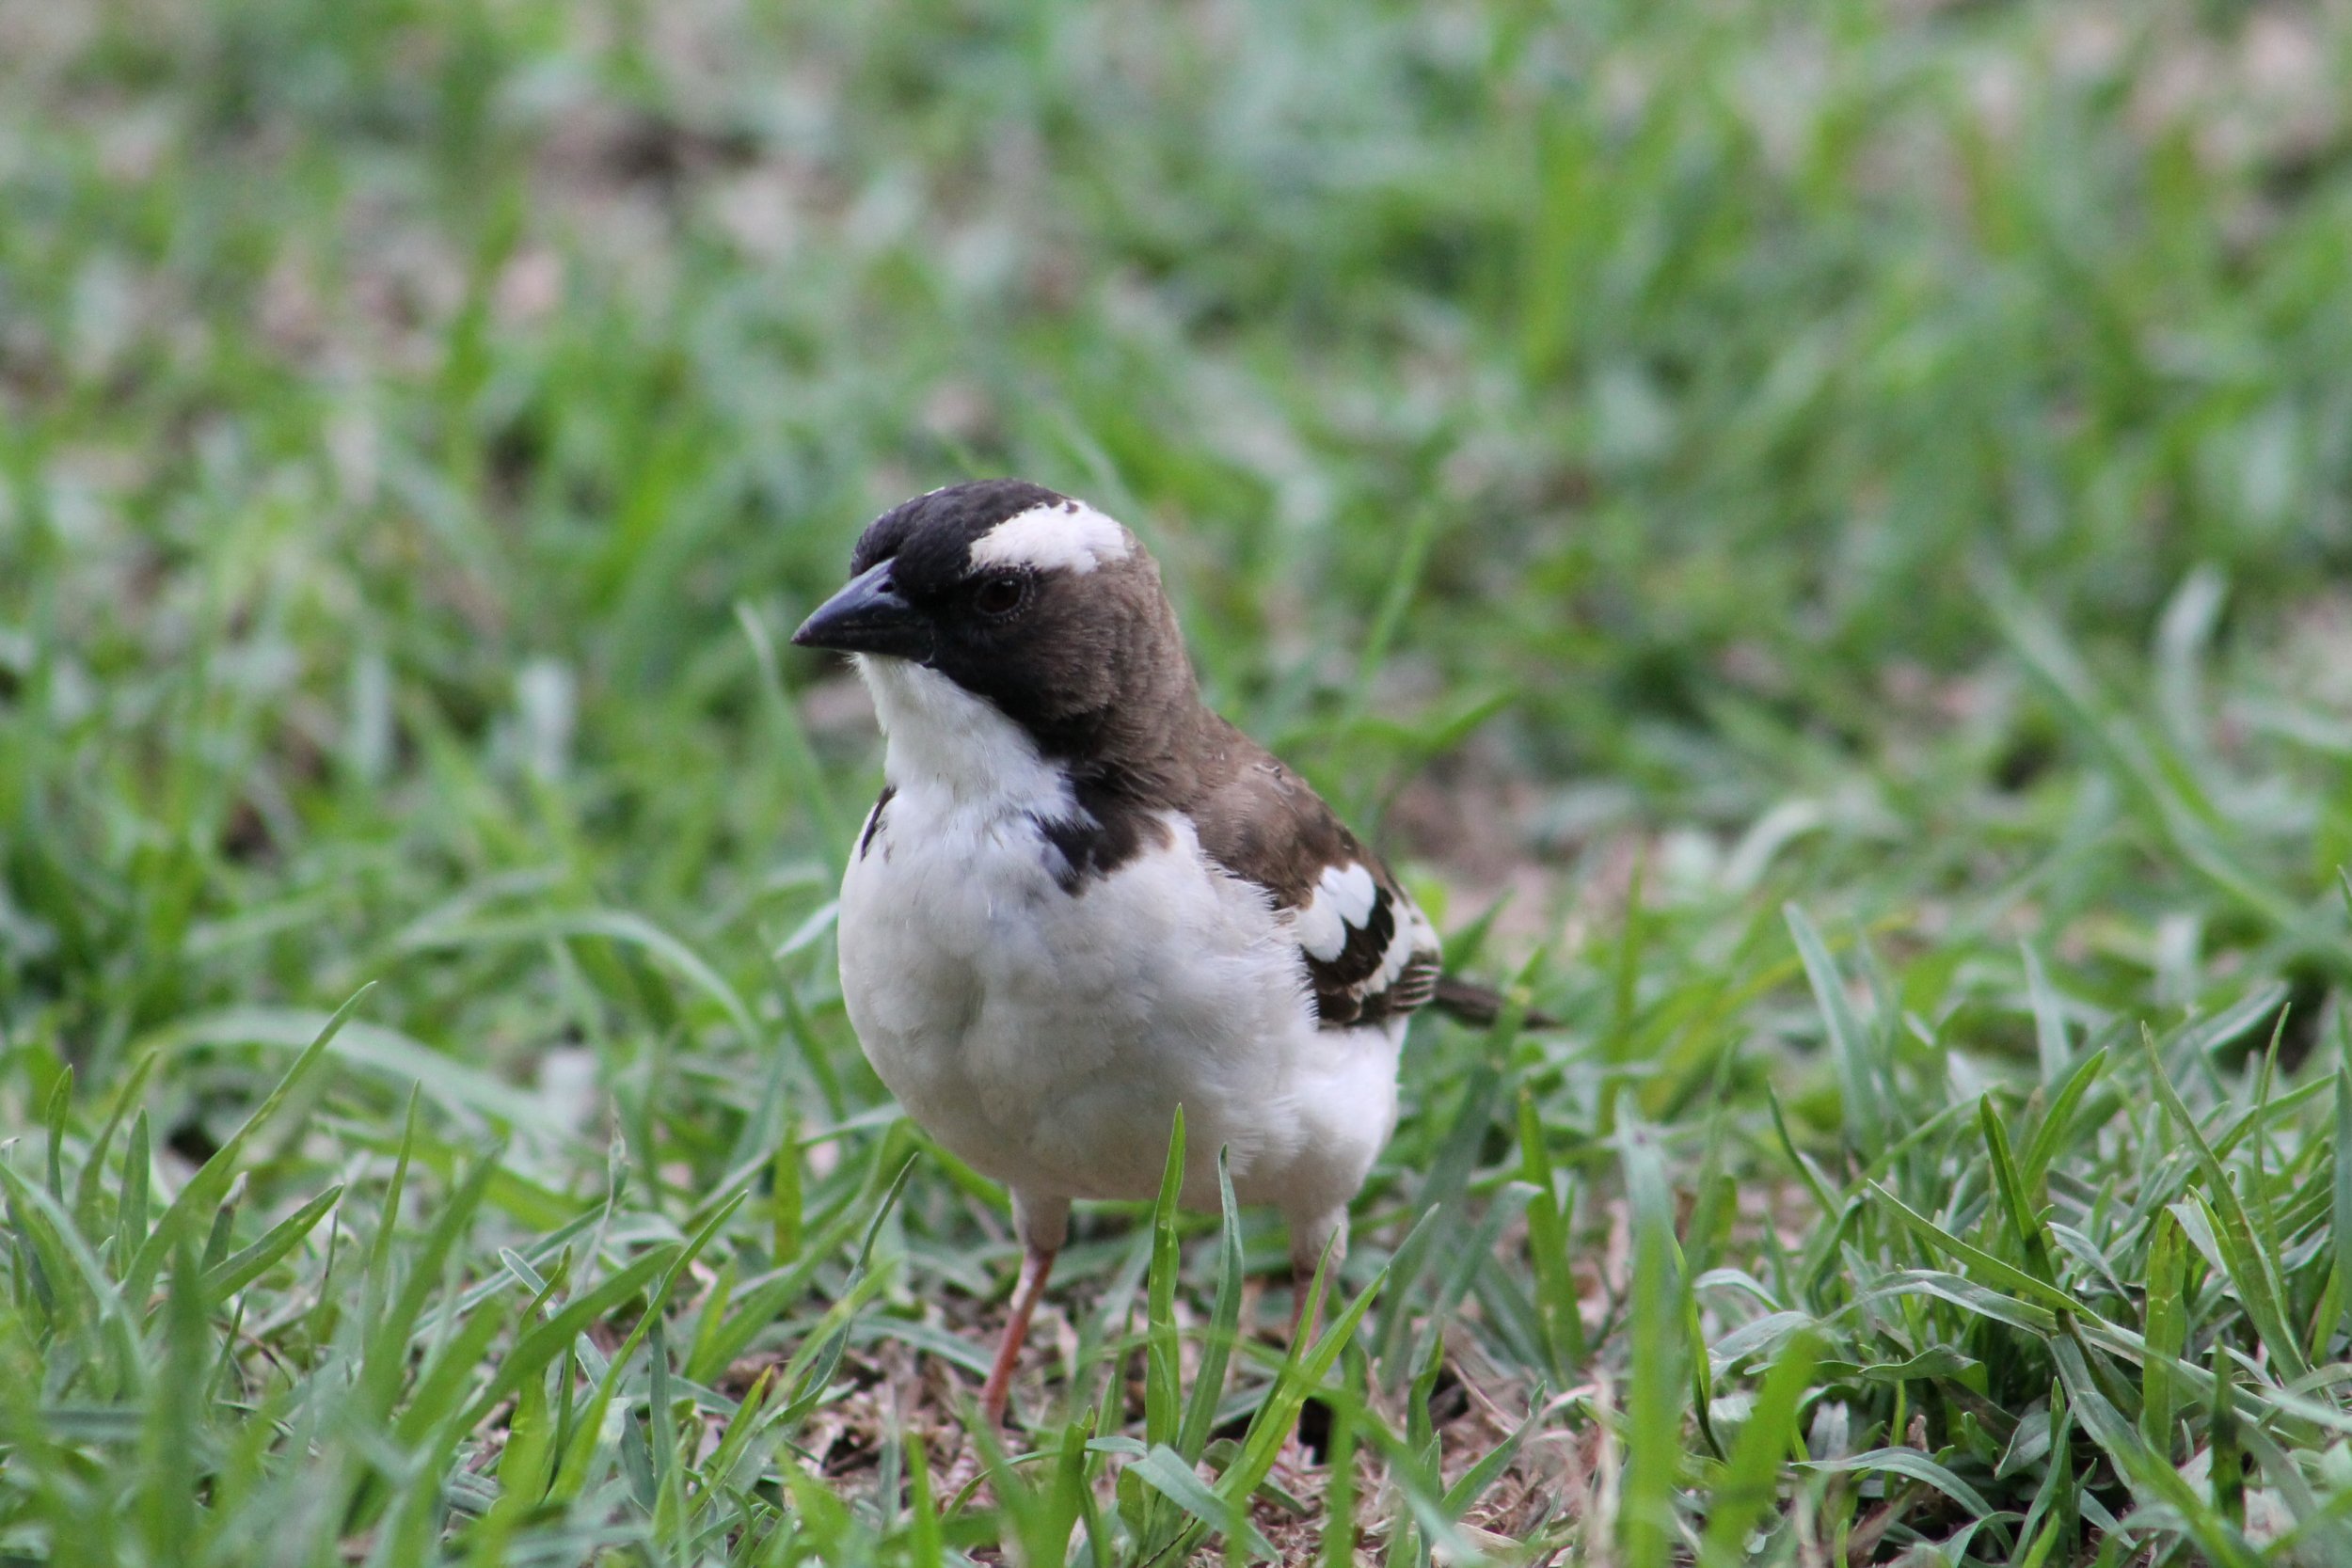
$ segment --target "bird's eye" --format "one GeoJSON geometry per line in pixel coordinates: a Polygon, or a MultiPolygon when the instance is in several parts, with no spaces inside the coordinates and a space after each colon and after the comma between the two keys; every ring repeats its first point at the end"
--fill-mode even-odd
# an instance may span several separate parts
{"type": "Polygon", "coordinates": [[[982,614],[999,617],[1010,614],[1021,607],[1025,597],[1025,579],[1019,575],[1008,574],[989,578],[980,582],[976,591],[974,604],[982,614]]]}

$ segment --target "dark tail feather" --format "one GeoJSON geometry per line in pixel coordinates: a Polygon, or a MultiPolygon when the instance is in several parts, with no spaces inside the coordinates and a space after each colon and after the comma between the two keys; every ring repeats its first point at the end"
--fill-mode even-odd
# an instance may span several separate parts
{"type": "MultiPolygon", "coordinates": [[[[1491,1027],[1501,1015],[1504,1000],[1501,992],[1489,987],[1451,975],[1439,977],[1431,1000],[1435,1007],[1466,1025],[1478,1028],[1491,1027]]],[[[1560,1028],[1559,1020],[1532,1008],[1523,1015],[1521,1027],[1543,1030],[1560,1028]]]]}

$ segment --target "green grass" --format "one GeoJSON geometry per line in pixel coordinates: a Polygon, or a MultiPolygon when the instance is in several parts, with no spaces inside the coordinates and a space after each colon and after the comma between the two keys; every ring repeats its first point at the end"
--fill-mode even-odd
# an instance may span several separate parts
{"type": "Polygon", "coordinates": [[[2352,1560],[2352,27],[2315,5],[1203,4],[93,0],[0,8],[0,1562],[156,1563],[1177,1561],[1188,1557],[1613,1563],[2337,1564],[2352,1560]],[[1415,1026],[1403,1124],[1364,1195],[1313,1345],[1283,1356],[1282,1236],[1265,1215],[1082,1214],[1001,1445],[963,1425],[1017,1257],[1002,1198],[901,1121],[856,1052],[834,983],[829,901],[878,761],[840,673],[780,645],[881,506],[962,474],[1009,470],[1085,495],[1136,525],[1161,557],[1216,702],[1292,758],[1396,856],[1471,972],[1517,978],[1559,1031],[1415,1026]],[[1310,1395],[1334,1465],[1283,1449],[1310,1395]]]}

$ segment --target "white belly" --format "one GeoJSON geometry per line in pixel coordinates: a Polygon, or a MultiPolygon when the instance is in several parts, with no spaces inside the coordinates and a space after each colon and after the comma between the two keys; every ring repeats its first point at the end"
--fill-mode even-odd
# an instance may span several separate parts
{"type": "Polygon", "coordinates": [[[1174,1109],[1186,1113],[1187,1204],[1215,1206],[1216,1151],[1226,1148],[1238,1196],[1297,1214],[1322,1213],[1352,1196],[1392,1126],[1402,1022],[1339,1032],[1317,1028],[1294,939],[1262,890],[1213,868],[1183,817],[1165,817],[1172,839],[1072,895],[1055,879],[1062,862],[1026,816],[937,788],[901,789],[843,881],[839,927],[842,980],[850,1017],[872,1066],[911,1115],[961,1159],[1024,1192],[1074,1198],[1149,1198],[1157,1188],[1174,1109]]]}

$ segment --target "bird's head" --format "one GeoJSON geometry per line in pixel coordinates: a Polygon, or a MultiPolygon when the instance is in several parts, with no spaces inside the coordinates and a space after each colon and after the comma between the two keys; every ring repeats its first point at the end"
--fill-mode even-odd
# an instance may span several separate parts
{"type": "Polygon", "coordinates": [[[1013,722],[1044,756],[1084,761],[1137,745],[1154,727],[1185,718],[1196,698],[1189,660],[1152,558],[1128,529],[1089,505],[1025,481],[976,481],[934,491],[892,508],[867,527],[853,550],[850,580],[810,616],[792,636],[795,644],[852,654],[878,697],[934,690],[942,680],[1013,722]]]}

